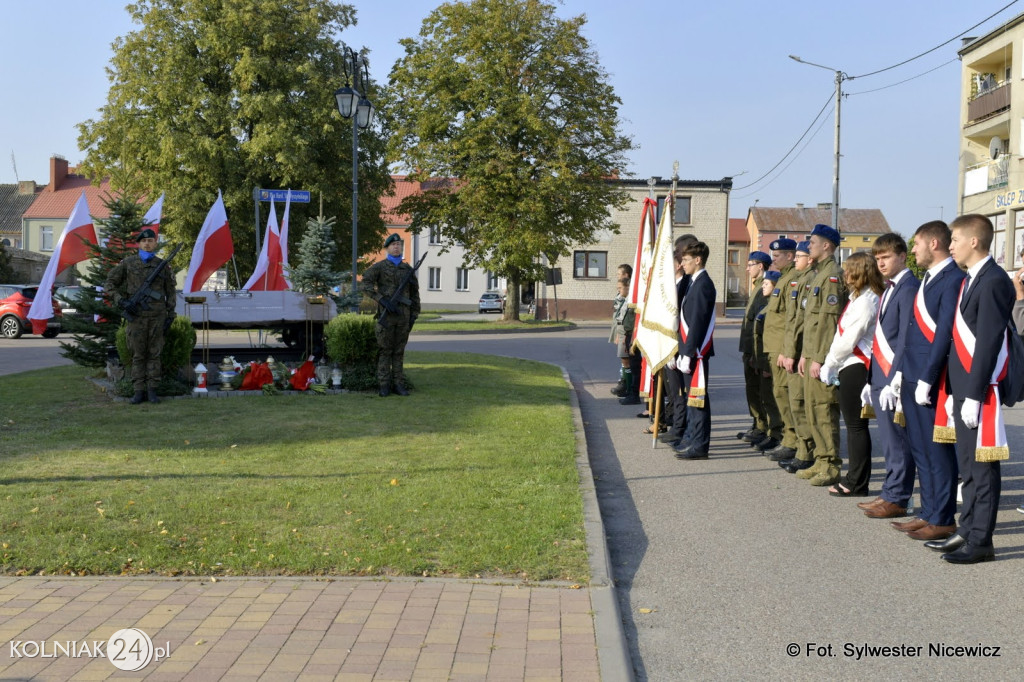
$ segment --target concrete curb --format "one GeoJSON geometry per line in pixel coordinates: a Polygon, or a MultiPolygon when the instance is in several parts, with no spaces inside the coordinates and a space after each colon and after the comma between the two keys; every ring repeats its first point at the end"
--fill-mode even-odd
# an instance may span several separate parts
{"type": "Polygon", "coordinates": [[[580,481],[580,490],[583,504],[584,526],[587,544],[591,576],[590,590],[599,665],[602,679],[630,682],[634,681],[634,672],[624,631],[612,574],[605,530],[597,498],[595,485],[589,459],[589,451],[581,412],[577,386],[573,383],[566,369],[561,367],[563,377],[572,388],[570,398],[576,437],[576,463],[580,481]]]}

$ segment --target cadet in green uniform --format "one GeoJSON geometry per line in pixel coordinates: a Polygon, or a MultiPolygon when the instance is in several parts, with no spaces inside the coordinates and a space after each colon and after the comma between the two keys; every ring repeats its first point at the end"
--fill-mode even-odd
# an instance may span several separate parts
{"type": "Polygon", "coordinates": [[[762,387],[763,374],[757,367],[753,336],[756,317],[768,300],[761,291],[764,274],[771,265],[771,257],[764,252],[754,251],[748,257],[747,270],[750,281],[749,297],[740,332],[739,349],[742,357],[746,395],[749,413],[753,419],[752,429],[738,433],[736,437],[754,446],[768,444],[772,438],[777,438],[781,433],[781,419],[774,404],[774,397],[768,392],[769,403],[763,394],[762,387]]]}
{"type": "Polygon", "coordinates": [[[813,462],[814,443],[807,419],[803,388],[804,378],[798,371],[798,364],[802,353],[803,341],[804,311],[810,291],[810,283],[817,273],[814,260],[809,256],[809,241],[802,241],[797,246],[794,264],[798,277],[790,283],[786,307],[786,329],[779,361],[786,372],[790,411],[792,415],[797,438],[795,458],[779,460],[779,465],[791,473],[810,467],[813,462]]]}
{"type": "Polygon", "coordinates": [[[793,458],[797,453],[798,442],[793,415],[789,400],[788,373],[780,362],[787,325],[787,302],[790,297],[791,284],[802,274],[794,267],[796,240],[784,238],[773,241],[770,245],[773,265],[780,274],[768,300],[764,325],[763,347],[768,357],[768,368],[772,375],[772,387],[776,405],[782,422],[782,433],[781,442],[771,449],[766,449],[765,454],[774,461],[793,458]]]}
{"type": "Polygon", "coordinates": [[[823,384],[819,379],[821,366],[831,346],[840,316],[847,300],[847,290],[843,276],[834,254],[840,242],[840,235],[833,227],[818,224],[810,236],[810,255],[817,260],[817,274],[812,282],[804,319],[804,344],[801,363],[801,369],[805,379],[804,390],[807,415],[815,446],[813,466],[797,473],[798,477],[808,479],[812,485],[820,486],[831,485],[839,480],[841,465],[839,446],[840,439],[838,394],[836,386],[823,384]]]}
{"type": "Polygon", "coordinates": [[[362,290],[378,304],[376,334],[379,350],[377,372],[380,397],[387,397],[393,388],[394,392],[402,396],[410,395],[405,387],[403,370],[404,352],[410,331],[420,312],[420,300],[417,279],[409,264],[402,262],[403,240],[396,234],[391,234],[384,243],[387,258],[372,265],[363,275],[362,290]],[[402,288],[402,282],[411,273],[407,283],[402,288]]]}
{"type": "Polygon", "coordinates": [[[146,300],[148,309],[143,306],[129,308],[126,303],[142,286],[148,276],[164,261],[154,254],[157,247],[157,236],[153,229],[145,228],[138,233],[138,252],[127,256],[109,271],[104,287],[116,307],[122,308],[135,318],[126,324],[127,342],[132,354],[131,375],[134,391],[130,404],[140,404],[147,396],[150,403],[158,403],[157,390],[161,375],[161,355],[164,343],[164,335],[175,316],[175,289],[174,280],[169,268],[165,267],[149,288],[152,293],[146,300]]]}

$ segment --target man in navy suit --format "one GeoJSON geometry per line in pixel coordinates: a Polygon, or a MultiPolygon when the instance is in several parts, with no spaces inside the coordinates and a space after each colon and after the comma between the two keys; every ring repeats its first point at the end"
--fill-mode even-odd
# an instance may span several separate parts
{"type": "Polygon", "coordinates": [[[913,304],[920,283],[906,266],[907,246],[901,235],[890,233],[881,236],[873,243],[872,252],[882,276],[887,280],[887,286],[880,299],[868,379],[872,404],[875,409],[884,458],[886,474],[879,500],[864,507],[864,514],[871,518],[891,518],[905,515],[908,502],[913,490],[916,470],[910,454],[910,445],[900,402],[900,392],[902,381],[902,366],[907,329],[913,317],[913,304]]]}
{"type": "Polygon", "coordinates": [[[953,220],[950,251],[953,258],[967,273],[960,292],[953,328],[953,339],[948,358],[948,375],[953,401],[957,456],[963,484],[963,503],[958,532],[933,547],[947,552],[941,557],[949,563],[968,564],[995,559],[992,541],[1001,490],[1000,460],[1009,456],[1003,432],[1002,443],[990,441],[990,427],[999,422],[999,403],[992,401],[995,376],[1005,340],[1005,333],[1015,298],[1013,286],[1007,274],[989,255],[993,234],[992,223],[986,216],[970,214],[953,220]],[[984,424],[986,428],[979,431],[979,424],[984,424]]]}
{"type": "Polygon", "coordinates": [[[933,541],[945,539],[955,532],[956,491],[958,470],[954,444],[933,441],[936,410],[939,405],[939,387],[945,386],[947,358],[951,342],[956,301],[964,274],[949,255],[950,230],[943,221],[931,221],[920,226],[915,233],[912,248],[918,267],[927,269],[914,302],[914,314],[908,326],[903,356],[901,393],[910,444],[910,454],[916,466],[920,489],[919,516],[908,522],[892,522],[893,527],[918,540],[933,541]]]}
{"type": "MultiPolygon", "coordinates": [[[[686,428],[688,377],[680,372],[673,364],[664,368],[669,410],[671,410],[672,426],[664,439],[670,441],[673,447],[681,446],[686,428]]],[[[676,266],[676,280],[677,307],[679,307],[690,283],[690,276],[686,274],[681,263],[686,247],[698,241],[692,234],[685,234],[677,238],[674,243],[674,259],[676,266]]],[[[682,343],[680,337],[677,342],[682,343]]]]}
{"type": "Polygon", "coordinates": [[[707,392],[708,359],[715,354],[712,340],[715,316],[716,288],[705,269],[710,250],[705,243],[698,241],[685,248],[681,261],[685,273],[690,276],[690,282],[680,308],[680,329],[681,341],[676,363],[679,370],[689,376],[689,395],[687,411],[687,429],[680,447],[675,448],[679,459],[695,460],[708,458],[710,439],[710,397],[707,392]]]}

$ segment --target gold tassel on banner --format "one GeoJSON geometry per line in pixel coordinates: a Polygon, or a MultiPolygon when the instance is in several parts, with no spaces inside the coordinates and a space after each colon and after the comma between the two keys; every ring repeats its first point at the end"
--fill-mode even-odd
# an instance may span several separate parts
{"type": "Polygon", "coordinates": [[[905,428],[906,426],[906,421],[904,413],[900,411],[895,411],[893,418],[893,422],[898,425],[905,428]]]}
{"type": "Polygon", "coordinates": [[[869,405],[863,405],[859,416],[863,419],[873,419],[877,417],[873,409],[873,405],[867,404],[869,405]]]}
{"type": "Polygon", "coordinates": [[[978,462],[983,462],[987,463],[1009,460],[1009,451],[1008,446],[994,446],[992,447],[980,447],[976,448],[975,459],[978,462]]]}
{"type": "Polygon", "coordinates": [[[688,398],[687,405],[691,407],[700,408],[704,408],[705,402],[704,397],[697,397],[696,396],[688,398]]]}
{"type": "Polygon", "coordinates": [[[956,444],[956,439],[955,428],[947,426],[933,426],[933,441],[937,443],[941,443],[956,444]]]}

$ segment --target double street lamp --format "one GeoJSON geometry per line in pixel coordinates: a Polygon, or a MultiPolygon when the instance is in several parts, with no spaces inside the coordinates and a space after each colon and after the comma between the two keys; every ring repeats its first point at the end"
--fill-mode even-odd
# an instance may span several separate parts
{"type": "MultiPolygon", "coordinates": [[[[369,128],[374,111],[373,105],[365,96],[369,85],[368,68],[365,58],[345,45],[343,49],[343,60],[345,72],[345,85],[337,90],[335,94],[338,110],[343,118],[352,120],[352,290],[355,291],[357,283],[358,247],[358,130],[369,128]]],[[[353,304],[353,313],[358,310],[358,304],[353,304]]]]}
{"type": "Polygon", "coordinates": [[[840,231],[839,218],[839,188],[840,166],[840,112],[843,80],[850,78],[840,70],[806,61],[795,55],[789,55],[790,58],[797,62],[833,71],[835,75],[835,115],[833,193],[832,210],[832,227],[840,231]]]}

